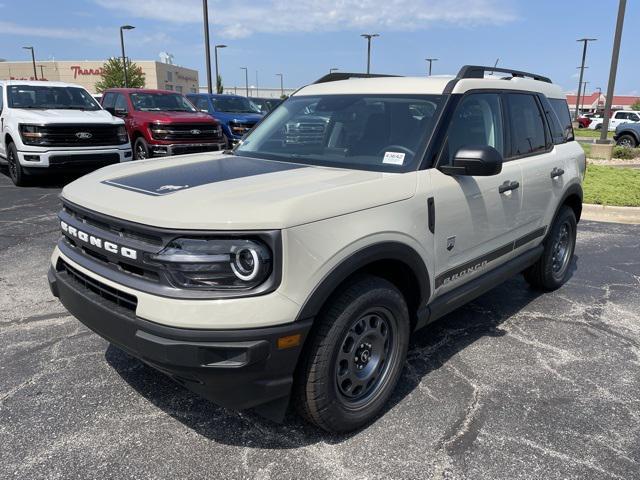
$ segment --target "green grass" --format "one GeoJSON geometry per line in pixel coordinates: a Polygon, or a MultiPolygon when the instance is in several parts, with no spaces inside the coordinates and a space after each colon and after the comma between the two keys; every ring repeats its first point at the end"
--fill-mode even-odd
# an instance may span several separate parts
{"type": "Polygon", "coordinates": [[[584,151],[587,158],[590,158],[591,154],[591,144],[586,144],[580,143],[580,144],[584,151]]]}
{"type": "MultiPolygon", "coordinates": [[[[587,128],[583,128],[581,129],[575,129],[573,134],[577,137],[579,137],[600,138],[600,135],[601,131],[599,130],[591,130],[587,128]]],[[[609,138],[613,138],[615,132],[611,131],[609,131],[607,137],[609,138]]]]}
{"type": "Polygon", "coordinates": [[[588,165],[586,176],[583,187],[584,191],[584,203],[614,206],[640,206],[640,170],[627,168],[622,168],[594,165],[588,165]]]}

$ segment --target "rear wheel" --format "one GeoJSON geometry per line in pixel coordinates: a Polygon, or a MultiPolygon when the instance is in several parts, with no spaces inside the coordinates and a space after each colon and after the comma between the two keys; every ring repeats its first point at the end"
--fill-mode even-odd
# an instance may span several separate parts
{"type": "Polygon", "coordinates": [[[143,137],[138,137],[134,143],[134,160],[141,160],[153,157],[146,141],[143,137]]]}
{"type": "Polygon", "coordinates": [[[371,421],[380,411],[391,395],[399,379],[406,356],[410,329],[408,310],[404,297],[390,282],[374,276],[363,276],[352,283],[331,301],[324,313],[317,320],[317,325],[308,345],[298,373],[294,390],[294,402],[301,415],[314,424],[330,432],[342,432],[354,430],[371,421]]]}
{"type": "Polygon", "coordinates": [[[618,146],[630,148],[634,148],[638,146],[638,142],[636,140],[632,135],[628,134],[623,134],[618,138],[617,143],[618,146]]]}
{"type": "Polygon", "coordinates": [[[26,175],[22,166],[19,161],[17,150],[14,143],[9,143],[7,146],[7,157],[8,169],[9,175],[11,179],[16,186],[25,186],[27,183],[26,175]]]}
{"type": "Polygon", "coordinates": [[[544,248],[542,256],[536,263],[523,272],[526,280],[534,287],[547,291],[555,290],[565,283],[569,279],[571,259],[574,253],[576,241],[576,230],[577,224],[575,214],[569,206],[563,206],[556,217],[549,233],[543,244],[544,248]]]}

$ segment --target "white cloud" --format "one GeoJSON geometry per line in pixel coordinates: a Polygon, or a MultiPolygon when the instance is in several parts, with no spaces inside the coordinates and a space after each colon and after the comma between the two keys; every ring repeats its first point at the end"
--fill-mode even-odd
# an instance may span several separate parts
{"type": "MultiPolygon", "coordinates": [[[[236,0],[230,5],[228,0],[216,0],[209,3],[209,18],[212,26],[218,26],[220,35],[230,38],[246,37],[256,33],[323,32],[346,30],[378,29],[382,31],[422,30],[437,24],[463,26],[486,25],[497,25],[514,21],[517,17],[507,0],[296,0],[264,0],[260,2],[245,0],[236,0]]],[[[133,2],[129,0],[93,0],[100,6],[136,17],[179,24],[198,23],[202,21],[202,3],[198,0],[184,0],[177,2],[170,0],[146,0],[142,2],[133,2]]]]}

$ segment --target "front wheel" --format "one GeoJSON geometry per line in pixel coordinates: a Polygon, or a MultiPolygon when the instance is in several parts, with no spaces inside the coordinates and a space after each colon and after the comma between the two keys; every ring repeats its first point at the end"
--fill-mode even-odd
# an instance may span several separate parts
{"type": "Polygon", "coordinates": [[[368,423],[378,414],[390,397],[400,377],[407,352],[410,327],[408,310],[404,297],[393,284],[379,277],[363,276],[348,285],[338,296],[331,300],[324,312],[318,319],[297,376],[294,391],[294,403],[302,416],[312,423],[330,432],[344,432],[356,429],[368,423]]]}
{"type": "Polygon", "coordinates": [[[577,222],[573,210],[567,206],[563,206],[553,222],[550,232],[543,244],[544,248],[542,256],[536,263],[524,271],[524,277],[533,287],[548,291],[555,290],[564,284],[569,278],[571,260],[573,256],[576,242],[577,222]]]}
{"type": "Polygon", "coordinates": [[[630,148],[634,148],[638,146],[638,142],[636,140],[632,135],[628,134],[622,134],[617,141],[617,145],[623,147],[630,148]]]}
{"type": "Polygon", "coordinates": [[[146,141],[143,137],[138,137],[134,143],[134,160],[143,160],[152,157],[150,150],[146,141]]]}
{"type": "Polygon", "coordinates": [[[7,146],[7,157],[8,169],[9,175],[13,183],[17,186],[25,186],[27,183],[26,175],[23,168],[20,163],[19,160],[17,149],[14,143],[9,143],[7,146]]]}

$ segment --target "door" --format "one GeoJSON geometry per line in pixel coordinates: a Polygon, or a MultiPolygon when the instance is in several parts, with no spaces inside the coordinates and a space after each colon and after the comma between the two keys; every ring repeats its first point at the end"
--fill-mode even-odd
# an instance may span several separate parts
{"type": "MultiPolygon", "coordinates": [[[[512,257],[512,246],[521,225],[522,185],[521,165],[517,162],[504,162],[501,173],[491,176],[458,176],[446,175],[436,168],[428,170],[435,209],[435,294],[439,295],[458,286],[488,270],[503,263],[512,257]]],[[[456,108],[448,129],[444,147],[439,159],[439,165],[450,164],[456,152],[462,147],[476,145],[486,145],[496,148],[502,155],[506,153],[504,114],[500,93],[473,93],[465,95],[456,108]]]]}

